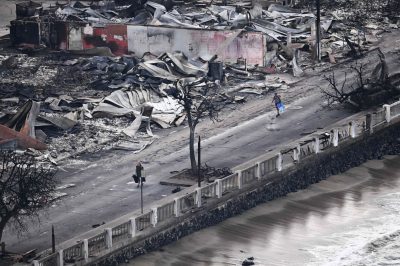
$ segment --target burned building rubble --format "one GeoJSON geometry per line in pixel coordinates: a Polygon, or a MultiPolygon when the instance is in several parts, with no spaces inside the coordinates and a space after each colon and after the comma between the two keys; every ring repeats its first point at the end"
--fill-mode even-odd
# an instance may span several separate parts
{"type": "MultiPolygon", "coordinates": [[[[191,3],[168,8],[155,2],[148,1],[143,5],[134,4],[126,6],[105,5],[101,6],[95,5],[90,6],[80,2],[75,2],[68,5],[56,5],[43,10],[38,14],[34,16],[21,17],[11,22],[11,38],[14,45],[29,45],[38,46],[42,45],[55,49],[74,51],[85,51],[102,47],[107,47],[113,55],[134,54],[141,58],[146,52],[158,55],[164,52],[181,51],[189,58],[198,57],[207,60],[216,55],[222,62],[235,63],[240,58],[245,58],[248,64],[253,65],[266,66],[265,57],[268,44],[286,40],[289,34],[291,38],[304,42],[311,37],[311,30],[316,17],[311,13],[302,13],[289,7],[272,4],[265,11],[260,5],[248,6],[235,5],[227,6],[210,4],[203,7],[197,7],[191,3]]],[[[323,31],[328,29],[332,21],[329,17],[323,17],[323,31]]]]}
{"type": "MultiPolygon", "coordinates": [[[[116,1],[93,3],[74,1],[68,4],[56,4],[45,7],[32,1],[18,4],[16,8],[17,19],[11,21],[10,36],[12,44],[24,52],[35,52],[45,48],[53,51],[44,56],[33,57],[15,53],[0,57],[0,99],[0,146],[45,151],[36,154],[54,162],[87,151],[94,151],[104,148],[116,148],[138,152],[152,143],[157,137],[158,130],[181,125],[186,117],[182,107],[172,95],[176,80],[205,78],[221,83],[221,94],[226,101],[232,103],[244,101],[243,94],[259,95],[271,90],[288,87],[283,81],[267,82],[264,76],[287,72],[298,78],[311,70],[317,60],[315,16],[310,10],[295,8],[296,1],[221,2],[137,1],[116,1]],[[242,94],[234,95],[238,90],[242,94]]],[[[322,11],[321,24],[321,55],[323,64],[331,64],[366,51],[374,43],[385,28],[397,26],[393,21],[366,25],[363,30],[344,23],[347,18],[343,11],[322,11]]]]}

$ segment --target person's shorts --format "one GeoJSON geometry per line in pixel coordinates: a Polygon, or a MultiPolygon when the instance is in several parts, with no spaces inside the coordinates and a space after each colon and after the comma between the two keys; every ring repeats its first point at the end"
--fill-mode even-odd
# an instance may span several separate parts
{"type": "Polygon", "coordinates": [[[282,112],[281,113],[285,111],[285,107],[282,102],[280,102],[276,104],[276,108],[280,111],[278,112],[282,112]]]}

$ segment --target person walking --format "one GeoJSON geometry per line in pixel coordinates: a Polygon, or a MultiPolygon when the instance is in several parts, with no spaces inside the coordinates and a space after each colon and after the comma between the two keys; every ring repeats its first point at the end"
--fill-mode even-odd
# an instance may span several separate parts
{"type": "Polygon", "coordinates": [[[277,113],[276,117],[280,116],[280,109],[282,105],[282,103],[280,95],[279,95],[275,92],[272,102],[274,103],[277,111],[277,113]]]}

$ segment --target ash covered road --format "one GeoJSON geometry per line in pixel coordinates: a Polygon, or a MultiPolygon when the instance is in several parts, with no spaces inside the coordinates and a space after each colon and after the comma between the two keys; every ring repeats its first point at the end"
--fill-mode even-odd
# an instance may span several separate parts
{"type": "MultiPolygon", "coordinates": [[[[135,163],[139,159],[143,161],[147,176],[147,182],[144,188],[144,198],[145,206],[158,199],[170,194],[173,187],[159,185],[160,181],[170,176],[170,172],[189,167],[187,128],[181,128],[175,132],[161,138],[140,154],[123,155],[110,153],[106,154],[99,153],[99,158],[88,164],[68,164],[60,166],[59,174],[62,184],[74,184],[75,186],[62,190],[69,195],[56,202],[41,218],[41,225],[34,223],[29,226],[28,232],[16,239],[14,232],[9,229],[5,230],[3,239],[7,244],[7,250],[21,252],[34,248],[41,250],[51,247],[51,224],[55,227],[57,244],[92,229],[92,225],[106,223],[140,208],[140,191],[133,182],[131,177],[135,163]]],[[[317,73],[302,80],[284,91],[279,91],[287,105],[287,110],[280,118],[275,118],[275,113],[271,106],[271,97],[225,114],[223,122],[215,124],[205,121],[199,127],[197,132],[204,137],[202,157],[202,161],[213,167],[232,167],[258,156],[275,147],[305,134],[326,126],[351,114],[343,108],[331,109],[322,108],[321,94],[316,86],[327,86],[322,74],[317,73]]],[[[386,53],[391,72],[399,72],[399,54],[386,53]]],[[[345,69],[338,67],[337,79],[343,78],[345,69]]]]}

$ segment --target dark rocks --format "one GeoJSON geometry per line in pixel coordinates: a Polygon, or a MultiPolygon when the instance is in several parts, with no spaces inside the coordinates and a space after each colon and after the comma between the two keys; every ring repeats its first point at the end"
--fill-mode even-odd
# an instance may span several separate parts
{"type": "Polygon", "coordinates": [[[96,224],[92,225],[92,228],[96,228],[100,226],[105,224],[104,220],[101,224],[99,223],[100,224],[96,224]]]}
{"type": "Polygon", "coordinates": [[[171,191],[173,192],[171,193],[176,193],[182,190],[181,189],[179,186],[177,187],[171,191]]]}
{"type": "Polygon", "coordinates": [[[250,257],[246,259],[242,262],[242,266],[246,266],[255,265],[254,261],[254,257],[250,257]]]}
{"type": "Polygon", "coordinates": [[[247,259],[242,262],[242,266],[246,266],[255,265],[255,263],[251,260],[247,259]]]}

